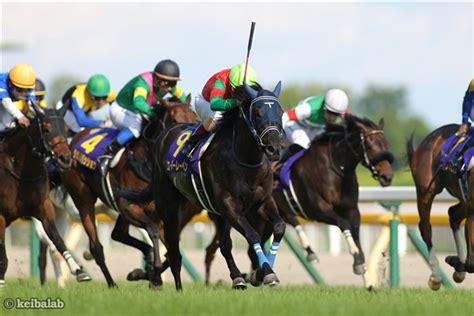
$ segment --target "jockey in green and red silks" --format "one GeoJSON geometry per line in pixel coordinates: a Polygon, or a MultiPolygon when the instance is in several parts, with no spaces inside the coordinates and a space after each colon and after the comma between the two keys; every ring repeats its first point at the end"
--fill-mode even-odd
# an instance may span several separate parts
{"type": "MultiPolygon", "coordinates": [[[[195,99],[195,108],[198,115],[202,122],[182,147],[181,152],[188,157],[191,151],[199,141],[209,133],[214,131],[220,123],[225,112],[235,107],[237,102],[233,94],[235,88],[243,84],[245,68],[245,64],[240,64],[228,69],[222,70],[214,74],[205,84],[201,94],[197,95],[195,99]]],[[[247,67],[246,82],[250,85],[256,82],[256,73],[249,64],[247,67]]]]}

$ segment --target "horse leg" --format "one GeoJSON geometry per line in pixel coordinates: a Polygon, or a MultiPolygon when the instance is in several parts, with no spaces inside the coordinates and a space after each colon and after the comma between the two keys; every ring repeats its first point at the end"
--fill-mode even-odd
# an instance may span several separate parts
{"type": "Polygon", "coordinates": [[[368,271],[363,250],[361,246],[360,239],[360,212],[357,206],[346,213],[348,214],[347,219],[349,222],[350,230],[344,230],[343,233],[345,237],[350,251],[354,258],[354,262],[353,267],[354,273],[358,275],[362,275],[364,283],[366,289],[372,290],[373,286],[370,282],[369,279],[368,271]]]}
{"type": "Polygon", "coordinates": [[[160,255],[159,250],[160,245],[159,243],[160,237],[159,226],[155,223],[150,220],[146,225],[146,229],[150,238],[151,238],[153,245],[152,251],[153,256],[152,260],[153,264],[153,267],[151,271],[149,279],[150,283],[149,282],[149,287],[153,289],[161,289],[163,282],[161,276],[162,267],[160,255]]]}
{"type": "Polygon", "coordinates": [[[216,228],[218,228],[219,242],[220,249],[222,254],[226,261],[228,268],[230,272],[230,277],[233,283],[232,286],[233,289],[240,289],[242,290],[247,288],[245,281],[243,277],[234,260],[233,256],[231,252],[232,248],[232,241],[230,235],[231,226],[227,220],[221,216],[216,217],[216,228]]]}
{"type": "Polygon", "coordinates": [[[312,249],[310,245],[309,239],[304,230],[301,224],[298,220],[295,215],[291,215],[286,213],[281,213],[285,215],[282,215],[282,216],[286,222],[293,226],[296,232],[302,248],[307,252],[306,260],[309,262],[313,262],[313,261],[317,263],[319,262],[319,258],[318,257],[312,249]]]}
{"type": "Polygon", "coordinates": [[[113,280],[109,271],[105,263],[105,258],[102,246],[98,238],[96,224],[95,211],[94,207],[96,199],[91,197],[90,195],[84,195],[84,193],[80,196],[75,193],[71,192],[72,196],[79,211],[81,218],[82,223],[85,230],[87,234],[89,239],[90,251],[96,262],[96,263],[100,268],[105,278],[109,288],[115,287],[117,286],[113,280]]]}
{"type": "Polygon", "coordinates": [[[8,265],[8,260],[6,252],[6,243],[5,238],[6,224],[6,220],[4,216],[0,214],[0,288],[4,287],[5,283],[5,275],[8,265]]]}
{"type": "Polygon", "coordinates": [[[451,206],[448,211],[450,224],[454,237],[457,252],[457,256],[447,256],[445,260],[447,263],[455,268],[453,275],[453,280],[458,283],[460,283],[464,281],[466,274],[464,265],[466,260],[466,253],[464,243],[463,241],[464,237],[460,225],[461,221],[465,218],[465,204],[458,203],[458,204],[451,206]]]}
{"type": "Polygon", "coordinates": [[[467,247],[467,257],[465,263],[465,270],[469,273],[474,273],[474,203],[471,198],[466,204],[466,208],[467,214],[465,228],[465,235],[467,247]]]}
{"type": "Polygon", "coordinates": [[[268,217],[273,226],[273,241],[268,253],[267,258],[270,264],[270,267],[273,268],[274,264],[280,244],[285,232],[286,226],[285,222],[283,220],[280,216],[274,199],[271,197],[264,203],[263,208],[264,212],[268,217]]]}
{"type": "Polygon", "coordinates": [[[61,260],[60,255],[56,249],[56,247],[46,233],[42,224],[39,220],[33,217],[32,221],[34,225],[36,233],[40,241],[40,251],[39,255],[38,260],[40,271],[40,281],[41,285],[44,285],[46,278],[46,264],[47,256],[46,254],[49,247],[50,256],[53,266],[58,287],[62,288],[66,287],[65,278],[62,278],[61,260]]]}
{"type": "Polygon", "coordinates": [[[431,275],[428,282],[429,286],[432,290],[438,290],[441,286],[441,270],[440,265],[435,252],[433,248],[432,239],[432,227],[430,223],[430,216],[432,204],[435,195],[433,190],[427,190],[417,186],[417,199],[418,213],[420,218],[419,227],[420,232],[423,240],[428,248],[429,254],[429,264],[431,271],[431,275]]]}
{"type": "Polygon", "coordinates": [[[214,222],[216,229],[216,231],[212,240],[210,244],[208,245],[206,249],[205,260],[205,284],[209,286],[210,280],[210,271],[211,265],[215,257],[215,255],[220,246],[219,244],[220,244],[219,238],[217,218],[209,213],[209,215],[210,219],[214,222]]]}
{"type": "MultiPolygon", "coordinates": [[[[235,203],[233,199],[223,196],[223,202],[228,210],[228,219],[232,224],[246,239],[249,244],[253,249],[258,259],[259,267],[257,274],[257,280],[262,279],[264,284],[264,285],[273,286],[279,284],[278,276],[273,271],[270,263],[262,248],[261,239],[257,232],[250,224],[246,217],[242,213],[242,208],[240,204],[235,203]]],[[[281,218],[280,219],[283,224],[283,234],[285,225],[281,218]]],[[[278,247],[275,243],[275,248],[278,249],[278,247]]]]}
{"type": "Polygon", "coordinates": [[[56,249],[63,257],[65,259],[72,274],[76,276],[77,281],[81,282],[90,280],[90,278],[83,270],[72,256],[66,247],[63,240],[59,234],[55,225],[55,216],[54,209],[50,200],[46,199],[43,203],[41,211],[41,223],[48,237],[53,243],[56,249]]]}
{"type": "Polygon", "coordinates": [[[127,275],[127,280],[132,281],[140,280],[144,280],[148,279],[148,272],[152,265],[153,248],[144,242],[130,235],[129,232],[130,223],[125,220],[122,215],[118,215],[117,219],[111,235],[112,239],[137,249],[141,251],[144,255],[146,264],[145,271],[141,269],[135,269],[127,275]]]}

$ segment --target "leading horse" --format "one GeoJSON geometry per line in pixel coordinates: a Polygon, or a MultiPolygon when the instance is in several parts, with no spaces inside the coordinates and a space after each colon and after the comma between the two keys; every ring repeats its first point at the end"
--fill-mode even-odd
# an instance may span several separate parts
{"type": "Polygon", "coordinates": [[[245,281],[235,263],[231,253],[232,243],[230,236],[231,225],[243,235],[255,251],[259,261],[259,275],[266,285],[277,285],[279,281],[272,268],[280,241],[285,231],[285,224],[279,215],[275,202],[272,197],[272,173],[269,160],[279,159],[283,134],[281,119],[282,111],[278,99],[281,88],[280,82],[273,92],[263,89],[257,85],[253,88],[245,84],[237,89],[237,98],[239,105],[225,114],[221,127],[204,146],[206,150],[195,150],[194,156],[189,162],[179,151],[191,133],[192,126],[179,124],[164,131],[154,144],[153,153],[155,205],[162,215],[169,262],[177,291],[182,289],[180,272],[181,268],[181,255],[179,249],[179,227],[183,209],[189,201],[217,214],[216,218],[220,239],[220,249],[227,262],[234,288],[246,288],[245,281]],[[260,237],[248,220],[257,215],[271,221],[275,238],[270,252],[266,256],[262,250],[260,237]]]}
{"type": "MultiPolygon", "coordinates": [[[[356,168],[360,163],[370,171],[383,187],[390,185],[393,175],[391,164],[394,156],[388,151],[389,145],[383,133],[384,123],[382,119],[378,125],[368,119],[346,114],[344,118],[345,124],[341,126],[329,125],[326,132],[315,138],[308,149],[304,150],[293,145],[288,149],[295,153],[279,168],[275,176],[279,183],[273,191],[273,196],[283,217],[287,217],[296,215],[309,220],[314,220],[339,227],[346,239],[349,250],[354,259],[353,269],[355,274],[363,275],[365,286],[370,290],[372,286],[368,281],[364,254],[360,244],[359,236],[360,222],[360,212],[358,206],[359,187],[356,174],[356,168]]],[[[258,230],[263,240],[267,240],[272,233],[267,223],[261,221],[258,230]]],[[[257,260],[250,248],[249,255],[255,269],[257,260]]],[[[259,285],[252,272],[250,278],[253,285],[259,285]]]]}
{"type": "Polygon", "coordinates": [[[429,253],[429,262],[431,273],[428,283],[431,289],[438,290],[441,285],[441,269],[432,244],[432,233],[430,221],[431,208],[435,196],[445,189],[454,197],[458,199],[458,203],[450,207],[448,211],[450,226],[453,233],[457,251],[457,256],[447,256],[446,261],[456,269],[452,277],[458,284],[465,279],[466,272],[474,273],[474,189],[474,178],[473,173],[469,171],[470,165],[466,164],[468,195],[464,197],[461,177],[457,174],[440,167],[441,148],[443,143],[458,130],[459,125],[451,124],[440,127],[427,135],[415,150],[413,146],[413,136],[407,143],[407,153],[410,167],[416,187],[418,212],[420,217],[419,228],[422,238],[427,246],[429,253]],[[460,225],[463,219],[466,219],[464,236],[460,225]],[[467,254],[463,244],[463,238],[467,244],[467,254]]]}
{"type": "Polygon", "coordinates": [[[53,109],[43,109],[35,103],[31,103],[35,116],[29,127],[25,128],[18,127],[6,133],[0,143],[0,177],[2,181],[0,188],[0,287],[4,285],[4,279],[8,264],[5,246],[5,229],[16,219],[26,217],[33,217],[41,221],[45,231],[67,263],[72,274],[76,275],[77,281],[85,281],[90,280],[68,251],[56,228],[54,220],[54,210],[49,195],[49,180],[45,162],[47,158],[56,163],[61,170],[68,171],[71,165],[71,153],[66,140],[66,129],[62,113],[53,109]]]}
{"type": "MultiPolygon", "coordinates": [[[[150,141],[160,133],[163,128],[177,122],[196,122],[196,117],[194,113],[189,107],[190,95],[187,96],[186,103],[178,103],[165,100],[160,100],[162,114],[157,116],[148,124],[143,133],[144,137],[130,142],[122,155],[119,151],[117,162],[111,161],[115,165],[104,178],[97,172],[86,168],[74,160],[71,171],[63,176],[63,181],[74,202],[80,214],[82,223],[90,240],[90,251],[97,264],[101,269],[110,288],[116,286],[106,265],[102,246],[97,235],[94,206],[98,198],[119,213],[112,235],[113,239],[140,250],[147,259],[147,263],[153,265],[148,276],[151,288],[160,288],[162,283],[160,274],[161,266],[158,250],[160,220],[157,215],[152,198],[147,201],[133,201],[133,191],[145,191],[150,188],[151,172],[148,168],[149,146],[150,141]],[[130,224],[146,230],[153,243],[153,247],[142,241],[131,236],[128,231],[130,224]]],[[[75,135],[70,146],[74,148],[81,145],[81,141],[98,129],[87,129],[75,135]]]]}

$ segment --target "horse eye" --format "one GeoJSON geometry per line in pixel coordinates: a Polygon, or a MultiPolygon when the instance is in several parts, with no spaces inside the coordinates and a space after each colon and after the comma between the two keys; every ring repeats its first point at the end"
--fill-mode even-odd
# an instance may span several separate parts
{"type": "Polygon", "coordinates": [[[52,130],[52,125],[49,123],[43,123],[43,129],[48,133],[50,133],[52,130]]]}
{"type": "Polygon", "coordinates": [[[256,116],[258,117],[262,117],[264,113],[264,109],[262,108],[258,108],[256,111],[256,116]]]}

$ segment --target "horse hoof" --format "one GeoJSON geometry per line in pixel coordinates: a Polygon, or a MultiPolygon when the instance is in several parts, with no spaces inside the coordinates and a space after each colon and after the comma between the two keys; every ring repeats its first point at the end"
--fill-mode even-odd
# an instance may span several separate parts
{"type": "Polygon", "coordinates": [[[430,277],[428,284],[430,288],[434,291],[436,291],[440,289],[441,285],[441,280],[438,280],[432,277],[430,277]]]}
{"type": "Polygon", "coordinates": [[[162,284],[151,282],[149,284],[149,289],[154,290],[162,290],[162,284]]]}
{"type": "Polygon", "coordinates": [[[276,274],[275,273],[271,273],[266,275],[265,275],[263,280],[263,284],[266,286],[268,286],[272,287],[278,285],[280,282],[276,274]]]}
{"type": "Polygon", "coordinates": [[[88,261],[90,261],[94,259],[93,255],[88,251],[84,251],[83,254],[83,258],[88,261]]]}
{"type": "Polygon", "coordinates": [[[464,280],[466,276],[466,272],[461,272],[455,271],[453,274],[453,280],[457,283],[462,283],[464,280]]]}
{"type": "Polygon", "coordinates": [[[315,253],[310,253],[312,254],[308,254],[306,258],[307,262],[313,263],[311,262],[318,263],[319,263],[319,259],[315,253]]]}
{"type": "Polygon", "coordinates": [[[359,275],[360,275],[364,274],[367,270],[366,264],[365,263],[363,264],[355,265],[353,266],[353,270],[354,274],[359,275]]]}
{"type": "Polygon", "coordinates": [[[465,266],[466,265],[462,262],[460,260],[458,256],[448,256],[445,258],[445,262],[455,269],[455,271],[459,272],[463,272],[466,271],[465,266]]]}
{"type": "Polygon", "coordinates": [[[232,289],[242,290],[246,290],[247,288],[247,286],[244,278],[240,277],[238,277],[233,280],[232,289]]]}
{"type": "Polygon", "coordinates": [[[128,273],[127,278],[128,281],[149,280],[146,272],[141,269],[134,269],[134,270],[128,273]]]}
{"type": "Polygon", "coordinates": [[[255,270],[251,272],[249,278],[250,282],[254,287],[258,287],[262,285],[262,282],[258,281],[257,278],[257,274],[255,270]]]}
{"type": "Polygon", "coordinates": [[[366,286],[366,290],[370,292],[375,292],[375,290],[374,286],[370,285],[367,287],[366,286]]]}
{"type": "Polygon", "coordinates": [[[87,273],[78,271],[76,275],[76,279],[78,282],[82,282],[91,281],[92,279],[87,273]]]}

